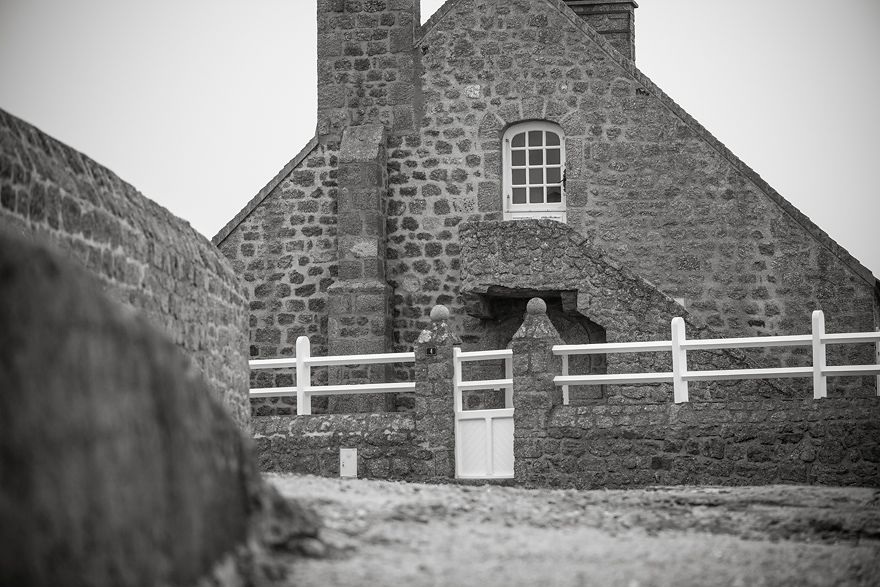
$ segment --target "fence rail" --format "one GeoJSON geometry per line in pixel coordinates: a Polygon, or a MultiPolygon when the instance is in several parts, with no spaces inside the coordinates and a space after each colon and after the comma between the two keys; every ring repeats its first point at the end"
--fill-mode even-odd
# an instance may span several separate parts
{"type": "Polygon", "coordinates": [[[570,405],[569,385],[673,383],[675,403],[688,402],[688,383],[692,381],[707,381],[813,377],[814,399],[827,398],[827,376],[877,376],[877,395],[880,396],[880,332],[826,334],[824,312],[814,311],[812,317],[812,333],[808,335],[778,336],[720,339],[687,340],[684,319],[678,316],[671,321],[671,341],[658,341],[577,345],[557,345],[553,347],[553,353],[562,357],[562,375],[554,377],[555,384],[562,387],[564,405],[570,405]],[[812,347],[813,365],[806,367],[689,371],[687,365],[687,352],[694,350],[713,350],[741,348],[795,347],[798,346],[812,347]],[[671,352],[673,371],[669,372],[589,375],[570,375],[568,359],[573,355],[579,355],[640,352],[671,352]],[[828,366],[826,362],[826,345],[866,343],[875,343],[875,365],[828,366]]]}
{"type": "Polygon", "coordinates": [[[315,386],[311,386],[311,368],[323,366],[410,363],[415,362],[415,353],[385,353],[365,355],[345,355],[322,357],[312,357],[310,341],[306,336],[300,336],[296,342],[296,357],[253,360],[249,362],[251,370],[287,369],[294,368],[296,372],[296,386],[250,389],[250,398],[283,397],[297,396],[297,415],[311,415],[311,398],[315,396],[415,392],[415,382],[355,384],[315,386]]]}
{"type": "MultiPolygon", "coordinates": [[[[563,404],[570,405],[569,385],[633,384],[673,383],[675,403],[688,402],[688,382],[784,378],[813,378],[814,399],[827,398],[827,378],[846,376],[877,376],[877,395],[880,396],[880,330],[874,332],[825,334],[825,316],[821,310],[812,314],[812,334],[803,335],[687,340],[684,319],[677,317],[671,321],[671,341],[657,341],[553,346],[553,353],[562,357],[562,374],[554,378],[554,383],[563,389],[563,404]],[[687,366],[687,352],[692,351],[774,347],[812,347],[812,366],[795,367],[690,371],[687,366]],[[569,375],[569,357],[580,354],[670,352],[672,356],[672,371],[662,372],[587,375],[569,375]],[[827,366],[826,347],[830,345],[875,343],[875,364],[827,366]]],[[[295,357],[253,360],[249,362],[251,370],[296,369],[296,386],[250,389],[250,398],[260,398],[297,396],[297,415],[311,415],[311,398],[315,396],[415,392],[415,382],[404,382],[311,386],[311,367],[354,365],[412,363],[416,360],[414,352],[312,357],[309,338],[302,336],[297,339],[295,357]]],[[[454,408],[457,413],[463,412],[462,391],[503,389],[505,393],[505,409],[513,408],[513,353],[511,349],[465,352],[456,346],[453,352],[454,392],[454,408]],[[501,379],[462,381],[462,365],[467,362],[505,360],[505,377],[501,379]]]]}

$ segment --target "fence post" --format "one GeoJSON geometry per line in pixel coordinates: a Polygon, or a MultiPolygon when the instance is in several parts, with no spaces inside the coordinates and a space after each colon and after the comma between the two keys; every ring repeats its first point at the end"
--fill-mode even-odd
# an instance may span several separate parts
{"type": "Polygon", "coordinates": [[[813,369],[813,383],[814,399],[821,399],[827,397],[827,382],[824,370],[826,367],[826,357],[825,344],[821,341],[825,334],[825,319],[824,314],[821,310],[817,310],[812,313],[812,347],[813,369]]]}
{"type": "Polygon", "coordinates": [[[461,350],[460,346],[453,346],[453,397],[454,409],[456,413],[463,411],[463,401],[462,394],[458,389],[462,381],[462,365],[460,360],[461,350]]]}
{"type": "Polygon", "coordinates": [[[310,342],[307,336],[299,336],[296,342],[296,377],[297,399],[297,415],[311,415],[311,394],[306,392],[310,386],[310,366],[307,361],[310,357],[310,342]]]}
{"type": "MultiPolygon", "coordinates": [[[[511,357],[504,360],[505,366],[505,378],[513,381],[513,358],[511,357]]],[[[505,390],[505,408],[513,408],[513,387],[512,385],[505,390]]],[[[878,359],[878,363],[880,363],[880,359],[878,359]]]]}
{"type": "MultiPolygon", "coordinates": [[[[562,355],[562,367],[561,376],[569,376],[569,355],[565,354],[567,355],[562,355]]],[[[569,386],[563,384],[562,389],[563,405],[569,405],[570,401],[569,386]]]]}
{"type": "Polygon", "coordinates": [[[685,323],[683,317],[673,317],[671,325],[672,361],[673,375],[674,397],[675,403],[682,403],[689,402],[688,382],[684,378],[687,372],[687,351],[681,345],[685,342],[686,337],[685,323]]]}
{"type": "MultiPolygon", "coordinates": [[[[875,365],[880,366],[880,340],[875,342],[875,365]]],[[[878,374],[876,378],[876,384],[875,391],[877,396],[880,397],[880,374],[878,374]]],[[[874,329],[878,332],[880,332],[880,327],[874,329]]]]}

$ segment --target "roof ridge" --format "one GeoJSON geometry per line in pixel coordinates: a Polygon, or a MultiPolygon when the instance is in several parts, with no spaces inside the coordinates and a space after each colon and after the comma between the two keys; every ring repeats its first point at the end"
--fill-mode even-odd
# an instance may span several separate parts
{"type": "Polygon", "coordinates": [[[318,136],[314,135],[298,154],[292,159],[257,193],[210,241],[218,247],[228,236],[236,228],[253,212],[280,183],[290,173],[315,149],[319,142],[318,136]]]}
{"type": "Polygon", "coordinates": [[[622,54],[609,42],[572,11],[563,0],[545,0],[554,6],[579,29],[591,38],[616,62],[659,99],[661,103],[715,150],[797,223],[820,244],[824,246],[836,256],[859,277],[873,285],[878,281],[871,271],[771,186],[756,172],[729,149],[707,129],[678,104],[646,75],[637,68],[634,62],[622,54]]]}

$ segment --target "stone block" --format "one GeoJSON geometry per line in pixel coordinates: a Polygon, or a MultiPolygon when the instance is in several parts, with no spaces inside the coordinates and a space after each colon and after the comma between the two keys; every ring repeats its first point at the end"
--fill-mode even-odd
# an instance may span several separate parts
{"type": "Polygon", "coordinates": [[[381,125],[373,124],[368,124],[354,127],[348,127],[343,135],[339,156],[342,168],[346,163],[359,162],[378,162],[385,145],[384,129],[381,125]]]}
{"type": "Polygon", "coordinates": [[[341,259],[338,264],[338,276],[340,280],[347,280],[362,279],[364,276],[363,266],[360,260],[356,259],[341,259]]]}
{"type": "Polygon", "coordinates": [[[364,227],[362,215],[360,211],[348,209],[340,209],[338,216],[338,222],[337,226],[338,234],[343,235],[360,235],[364,233],[364,227]]]}
{"type": "Polygon", "coordinates": [[[361,314],[367,315],[380,316],[384,322],[385,313],[387,301],[385,295],[379,294],[358,294],[355,299],[355,312],[361,314]]]}

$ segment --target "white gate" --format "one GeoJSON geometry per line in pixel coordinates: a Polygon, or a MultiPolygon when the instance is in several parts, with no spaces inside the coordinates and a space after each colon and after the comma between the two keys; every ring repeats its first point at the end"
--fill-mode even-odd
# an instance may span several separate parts
{"type": "Polygon", "coordinates": [[[514,456],[513,452],[514,422],[512,364],[513,350],[464,352],[458,346],[454,350],[454,391],[456,479],[509,479],[514,477],[514,456]],[[462,381],[462,363],[467,362],[496,360],[505,360],[506,379],[474,381],[462,381]],[[462,392],[474,390],[499,390],[505,390],[505,407],[500,409],[476,410],[464,410],[462,392]]]}

